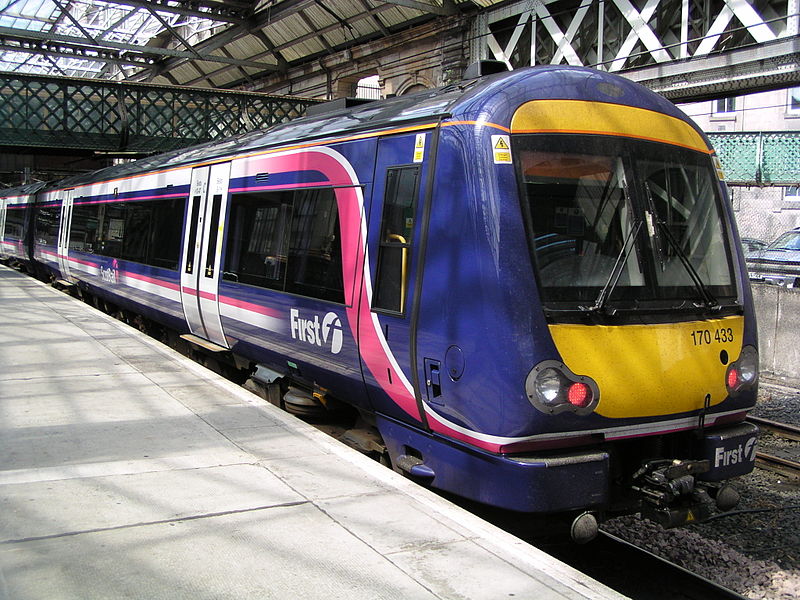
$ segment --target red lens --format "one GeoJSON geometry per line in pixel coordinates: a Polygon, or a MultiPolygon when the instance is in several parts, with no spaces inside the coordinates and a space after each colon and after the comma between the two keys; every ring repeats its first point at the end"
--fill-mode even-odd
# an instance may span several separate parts
{"type": "Polygon", "coordinates": [[[737,369],[733,368],[728,371],[727,378],[727,385],[729,389],[734,389],[739,381],[739,375],[737,369]]]}
{"type": "Polygon", "coordinates": [[[591,401],[591,390],[585,383],[576,382],[571,385],[568,390],[567,397],[568,402],[574,406],[579,407],[586,407],[591,401]]]}

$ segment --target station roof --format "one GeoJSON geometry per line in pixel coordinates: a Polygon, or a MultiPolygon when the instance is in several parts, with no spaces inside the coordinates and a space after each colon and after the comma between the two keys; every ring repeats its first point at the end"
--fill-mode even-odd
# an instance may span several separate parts
{"type": "Polygon", "coordinates": [[[47,75],[138,81],[221,88],[238,88],[263,75],[306,63],[370,40],[379,39],[432,19],[481,9],[499,2],[494,0],[196,0],[190,2],[168,0],[0,0],[0,70],[47,75]]]}

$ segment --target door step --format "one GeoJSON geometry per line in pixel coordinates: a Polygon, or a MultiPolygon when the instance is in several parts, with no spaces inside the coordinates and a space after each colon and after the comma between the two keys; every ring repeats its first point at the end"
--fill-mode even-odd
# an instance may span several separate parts
{"type": "Polygon", "coordinates": [[[224,347],[193,334],[184,334],[179,337],[191,343],[213,352],[228,352],[229,348],[224,347]]]}

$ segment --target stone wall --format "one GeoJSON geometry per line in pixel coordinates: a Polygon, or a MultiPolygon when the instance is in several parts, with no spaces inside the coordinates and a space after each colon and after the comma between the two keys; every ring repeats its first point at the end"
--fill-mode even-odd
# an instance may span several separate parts
{"type": "Polygon", "coordinates": [[[762,373],[795,379],[800,379],[800,319],[800,290],[765,284],[753,284],[752,288],[755,304],[758,326],[759,352],[762,373]]]}
{"type": "Polygon", "coordinates": [[[321,99],[332,99],[354,96],[356,83],[362,78],[377,74],[384,96],[399,95],[424,88],[431,88],[459,81],[468,61],[469,49],[469,20],[463,15],[444,18],[346,50],[321,57],[311,66],[295,68],[258,81],[247,90],[272,94],[300,96],[321,99]]]}

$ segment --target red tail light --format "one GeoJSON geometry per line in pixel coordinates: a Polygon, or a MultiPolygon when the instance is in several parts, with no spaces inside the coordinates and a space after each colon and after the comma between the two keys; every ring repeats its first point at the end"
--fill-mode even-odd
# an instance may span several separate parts
{"type": "Polygon", "coordinates": [[[585,383],[575,382],[568,388],[567,398],[568,402],[574,406],[579,407],[585,407],[591,402],[592,398],[591,390],[585,383]]]}
{"type": "Polygon", "coordinates": [[[727,387],[730,389],[736,389],[739,378],[738,372],[736,368],[732,368],[728,371],[727,378],[727,387]]]}

